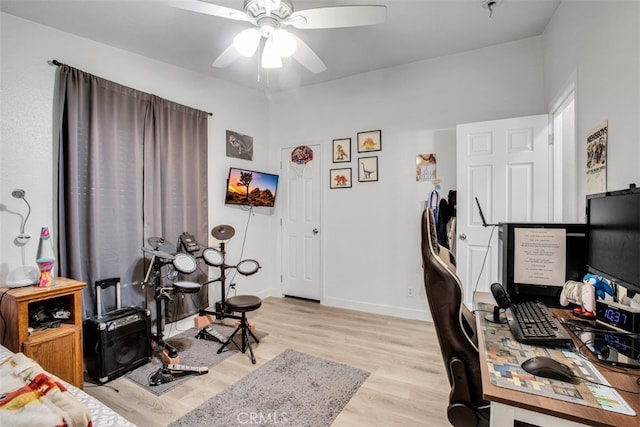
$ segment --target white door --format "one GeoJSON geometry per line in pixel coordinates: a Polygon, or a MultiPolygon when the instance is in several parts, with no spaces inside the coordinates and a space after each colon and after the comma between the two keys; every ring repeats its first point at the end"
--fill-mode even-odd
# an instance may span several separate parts
{"type": "Polygon", "coordinates": [[[549,170],[550,154],[547,115],[532,116],[458,125],[456,130],[457,146],[457,230],[458,236],[456,252],[458,266],[457,272],[465,288],[465,302],[471,307],[474,291],[488,291],[491,283],[498,280],[498,229],[493,226],[483,227],[475,197],[479,201],[487,223],[492,224],[503,222],[548,222],[550,189],[549,170]]]}
{"type": "Polygon", "coordinates": [[[291,162],[291,153],[293,148],[284,148],[281,153],[281,167],[283,202],[281,206],[282,250],[282,273],[281,277],[283,294],[303,298],[320,301],[321,297],[321,239],[322,233],[320,227],[321,150],[319,145],[312,145],[313,159],[304,165],[297,165],[291,162]]]}

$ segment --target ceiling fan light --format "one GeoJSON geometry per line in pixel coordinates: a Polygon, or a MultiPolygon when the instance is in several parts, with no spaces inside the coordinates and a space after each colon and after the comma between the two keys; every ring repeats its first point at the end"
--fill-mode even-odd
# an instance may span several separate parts
{"type": "Polygon", "coordinates": [[[242,31],[234,37],[233,42],[234,46],[238,51],[241,54],[246,57],[250,57],[254,55],[258,47],[261,36],[260,35],[256,28],[250,28],[242,31]]]}
{"type": "Polygon", "coordinates": [[[263,68],[282,68],[282,60],[275,47],[271,38],[266,40],[264,49],[262,55],[262,59],[261,63],[263,68]]]}
{"type": "Polygon", "coordinates": [[[297,43],[295,39],[288,31],[281,29],[276,29],[273,34],[273,43],[280,57],[288,57],[292,55],[295,51],[297,47],[297,43]]]}

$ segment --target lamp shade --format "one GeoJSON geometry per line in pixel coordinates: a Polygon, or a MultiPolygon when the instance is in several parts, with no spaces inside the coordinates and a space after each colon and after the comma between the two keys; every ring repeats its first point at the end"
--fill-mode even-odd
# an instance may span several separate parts
{"type": "Polygon", "coordinates": [[[256,28],[250,28],[240,32],[240,33],[235,36],[233,42],[234,46],[240,54],[246,57],[250,57],[254,55],[258,47],[261,38],[260,34],[256,28]]]}
{"type": "Polygon", "coordinates": [[[293,36],[287,31],[283,29],[276,29],[273,34],[273,43],[276,50],[280,57],[290,57],[295,51],[297,47],[297,42],[293,36]]]}

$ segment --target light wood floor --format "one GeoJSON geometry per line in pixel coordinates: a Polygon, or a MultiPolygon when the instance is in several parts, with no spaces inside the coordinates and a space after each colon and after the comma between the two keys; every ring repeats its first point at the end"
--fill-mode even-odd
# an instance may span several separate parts
{"type": "Polygon", "coordinates": [[[446,410],[449,389],[433,325],[428,322],[409,320],[323,306],[312,302],[287,298],[267,298],[259,310],[249,313],[249,319],[258,330],[269,334],[254,349],[258,364],[252,366],[249,356],[238,352],[213,368],[206,375],[196,376],[158,398],[127,379],[119,378],[102,387],[85,384],[85,391],[98,399],[140,427],[165,426],[231,385],[288,348],[366,370],[372,373],[331,426],[333,427],[384,426],[447,426],[446,410]]]}

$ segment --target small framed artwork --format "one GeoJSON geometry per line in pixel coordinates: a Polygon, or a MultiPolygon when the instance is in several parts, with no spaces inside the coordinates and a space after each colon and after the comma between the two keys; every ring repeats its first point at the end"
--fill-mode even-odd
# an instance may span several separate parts
{"type": "Polygon", "coordinates": [[[360,132],[357,134],[358,146],[358,152],[360,153],[364,152],[381,151],[381,130],[374,130],[372,131],[360,132]]]}
{"type": "Polygon", "coordinates": [[[347,162],[351,162],[351,138],[345,138],[341,139],[333,139],[333,163],[347,162]]]}
{"type": "Polygon", "coordinates": [[[360,157],[358,160],[358,182],[367,182],[378,181],[378,156],[372,156],[370,157],[360,157]]]}
{"type": "Polygon", "coordinates": [[[226,156],[231,157],[248,160],[253,160],[253,137],[228,130],[226,132],[226,156]]]}
{"type": "Polygon", "coordinates": [[[435,154],[431,153],[426,154],[418,154],[416,157],[416,181],[434,181],[437,177],[437,164],[435,154]]]}
{"type": "Polygon", "coordinates": [[[342,168],[340,169],[330,169],[330,189],[341,188],[352,188],[352,168],[342,168]]]}

